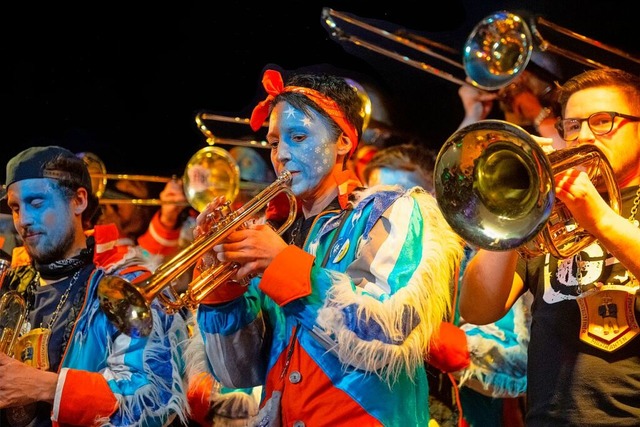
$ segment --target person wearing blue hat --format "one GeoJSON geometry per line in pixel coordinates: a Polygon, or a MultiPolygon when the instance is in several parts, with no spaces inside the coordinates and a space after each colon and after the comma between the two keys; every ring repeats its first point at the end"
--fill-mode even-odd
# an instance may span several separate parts
{"type": "Polygon", "coordinates": [[[0,356],[0,426],[98,425],[129,426],[163,426],[177,418],[184,422],[187,418],[186,394],[181,379],[185,371],[181,347],[187,332],[182,316],[168,316],[154,304],[154,325],[150,334],[144,337],[128,336],[119,331],[102,310],[97,292],[98,284],[105,275],[117,275],[129,281],[144,279],[152,273],[146,268],[119,256],[115,246],[117,231],[114,225],[93,226],[98,208],[98,198],[92,193],[91,178],[84,162],[72,152],[60,146],[30,147],[18,154],[6,164],[6,196],[15,227],[24,244],[13,249],[11,269],[0,286],[0,295],[17,291],[26,306],[14,325],[20,336],[0,356]]]}

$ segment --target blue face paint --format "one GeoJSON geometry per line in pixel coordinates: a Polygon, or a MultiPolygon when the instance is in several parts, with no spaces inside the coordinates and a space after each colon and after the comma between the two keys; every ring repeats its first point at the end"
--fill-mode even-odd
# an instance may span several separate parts
{"type": "Polygon", "coordinates": [[[42,263],[49,263],[54,259],[59,259],[62,253],[66,258],[73,247],[75,234],[74,225],[72,219],[74,215],[71,202],[64,198],[60,190],[55,189],[51,181],[47,179],[36,178],[22,180],[11,184],[8,190],[8,204],[11,210],[15,226],[23,240],[23,245],[33,260],[42,263]]]}
{"type": "Polygon", "coordinates": [[[368,187],[379,184],[394,185],[399,185],[405,189],[409,189],[415,186],[425,187],[424,179],[423,179],[415,172],[381,167],[376,169],[371,172],[367,183],[368,187]]]}
{"type": "Polygon", "coordinates": [[[277,174],[284,169],[290,170],[293,176],[291,187],[294,194],[302,199],[316,197],[322,192],[323,184],[329,178],[337,158],[337,144],[331,137],[331,129],[325,118],[313,110],[310,118],[301,111],[284,102],[280,102],[275,107],[270,116],[269,128],[267,139],[272,146],[271,159],[277,174]]]}

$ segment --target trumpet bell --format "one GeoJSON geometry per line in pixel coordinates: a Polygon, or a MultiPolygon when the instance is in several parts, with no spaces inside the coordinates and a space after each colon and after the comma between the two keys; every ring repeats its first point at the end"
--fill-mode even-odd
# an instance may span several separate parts
{"type": "Polygon", "coordinates": [[[233,201],[237,197],[240,187],[240,170],[236,161],[228,151],[215,146],[207,146],[197,151],[189,160],[183,175],[183,184],[186,197],[192,207],[199,212],[203,210],[207,204],[219,196],[223,196],[228,200],[233,201]]]}
{"type": "Polygon", "coordinates": [[[595,237],[581,227],[564,204],[555,198],[555,175],[570,168],[581,168],[600,192],[606,190],[610,207],[620,214],[620,193],[614,178],[612,168],[605,156],[595,145],[587,144],[555,151],[547,156],[530,134],[518,126],[502,120],[484,120],[459,129],[445,142],[437,156],[434,171],[436,198],[444,216],[454,230],[468,242],[484,249],[497,251],[515,249],[526,259],[548,252],[559,259],[571,257],[596,240],[595,237]]]}
{"type": "Polygon", "coordinates": [[[500,120],[485,120],[462,128],[449,137],[438,153],[434,173],[436,196],[440,207],[452,228],[466,240],[480,247],[491,250],[506,250],[520,246],[540,232],[551,214],[554,197],[551,167],[543,151],[527,132],[519,127],[500,120]]]}
{"type": "Polygon", "coordinates": [[[98,295],[101,307],[111,322],[122,332],[132,337],[136,338],[150,335],[153,326],[153,322],[151,310],[149,303],[140,292],[138,292],[136,287],[125,280],[117,276],[105,276],[100,281],[98,287],[98,295]]]}
{"type": "Polygon", "coordinates": [[[467,76],[472,80],[473,84],[484,90],[495,90],[506,86],[522,73],[529,62],[533,51],[532,36],[528,24],[519,16],[506,11],[500,11],[486,17],[478,23],[468,37],[463,50],[463,63],[467,76]]]}

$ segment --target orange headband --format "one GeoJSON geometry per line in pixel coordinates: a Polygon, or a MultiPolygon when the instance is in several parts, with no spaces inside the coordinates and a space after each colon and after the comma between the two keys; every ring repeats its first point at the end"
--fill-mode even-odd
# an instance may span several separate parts
{"type": "Polygon", "coordinates": [[[263,76],[262,82],[268,96],[256,106],[253,111],[250,120],[250,125],[253,130],[257,131],[268,117],[271,103],[276,96],[283,92],[296,92],[304,95],[313,101],[334,120],[345,134],[349,137],[352,142],[352,146],[349,156],[353,154],[358,144],[358,133],[354,126],[349,123],[340,108],[334,100],[313,89],[304,87],[292,86],[285,87],[280,73],[275,70],[266,70],[263,76]]]}

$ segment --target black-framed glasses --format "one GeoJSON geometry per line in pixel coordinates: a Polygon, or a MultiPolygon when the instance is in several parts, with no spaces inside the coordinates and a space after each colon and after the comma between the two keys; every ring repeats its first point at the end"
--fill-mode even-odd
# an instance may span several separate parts
{"type": "Polygon", "coordinates": [[[614,112],[606,111],[604,112],[598,112],[591,114],[588,118],[578,119],[573,118],[567,119],[559,119],[556,124],[556,128],[563,139],[567,141],[573,141],[578,138],[583,122],[586,121],[590,129],[594,135],[603,135],[612,131],[614,123],[615,117],[620,117],[635,122],[640,121],[640,117],[614,112]]]}

